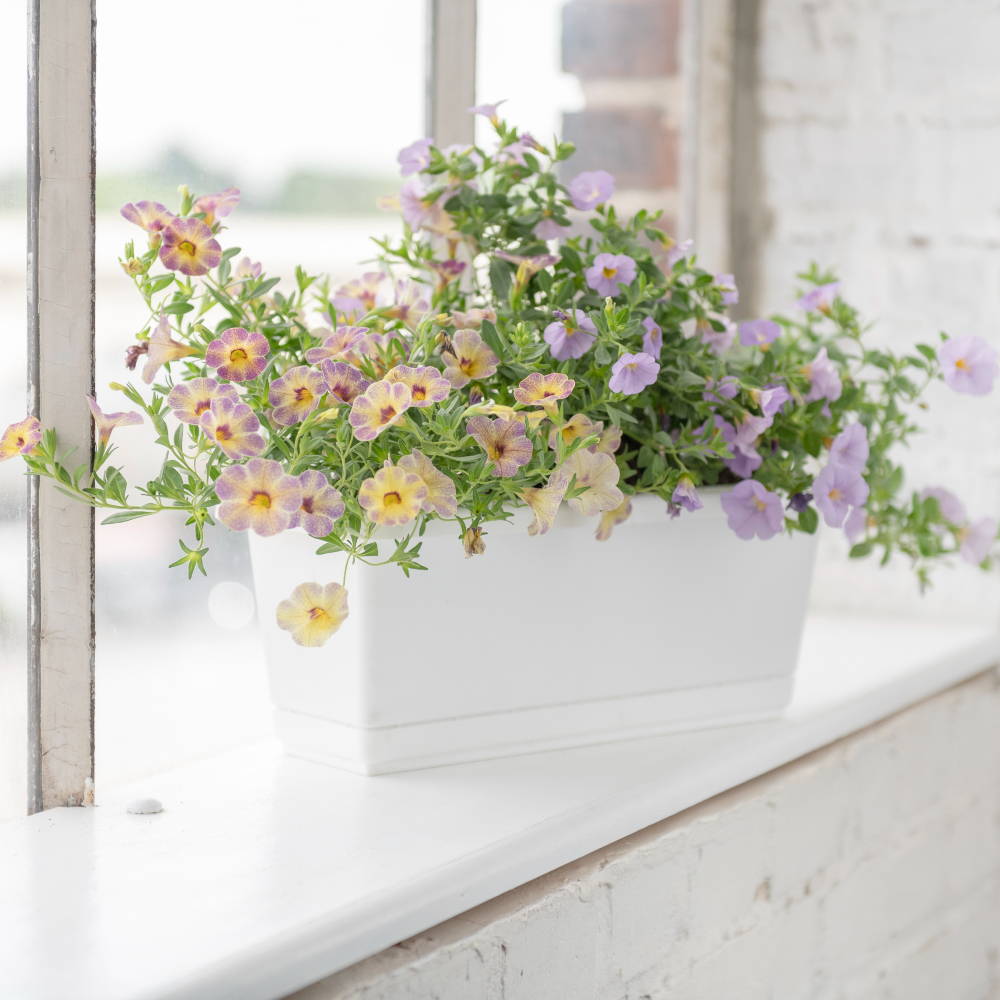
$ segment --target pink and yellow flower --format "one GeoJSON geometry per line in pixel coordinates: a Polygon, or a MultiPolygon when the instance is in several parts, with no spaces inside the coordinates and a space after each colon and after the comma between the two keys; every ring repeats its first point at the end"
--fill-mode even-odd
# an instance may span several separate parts
{"type": "Polygon", "coordinates": [[[200,377],[176,384],[167,396],[165,401],[179,421],[190,424],[198,424],[202,414],[208,410],[216,399],[227,398],[237,403],[238,396],[235,388],[229,384],[220,384],[214,378],[200,377]]]}
{"type": "Polygon", "coordinates": [[[551,475],[545,487],[539,488],[529,488],[522,491],[520,495],[534,515],[533,521],[528,530],[529,535],[544,535],[551,529],[565,495],[571,477],[563,469],[557,469],[551,475]]]}
{"type": "Polygon", "coordinates": [[[427,495],[423,503],[423,510],[433,512],[444,518],[453,517],[457,511],[456,487],[453,481],[447,476],[439,471],[423,453],[416,449],[398,460],[398,466],[418,476],[427,487],[427,495]]]}
{"type": "Polygon", "coordinates": [[[330,401],[336,405],[343,403],[350,404],[373,384],[356,368],[351,365],[340,361],[326,360],[321,363],[321,367],[330,401]]]}
{"type": "Polygon", "coordinates": [[[373,440],[385,430],[399,421],[411,404],[411,395],[409,387],[403,383],[381,380],[374,383],[354,399],[349,419],[356,438],[363,441],[373,440]]]}
{"type": "Polygon", "coordinates": [[[628,519],[632,512],[631,498],[625,497],[620,505],[616,508],[605,511],[601,514],[595,536],[598,541],[604,541],[609,539],[615,527],[628,519]]]}
{"type": "Polygon", "coordinates": [[[150,337],[147,346],[147,359],[142,370],[142,379],[147,384],[152,384],[158,370],[165,364],[197,353],[196,349],[172,339],[169,321],[165,315],[161,315],[157,325],[150,337]]]}
{"type": "Polygon", "coordinates": [[[238,206],[240,199],[240,190],[234,186],[220,192],[199,197],[194,204],[194,211],[205,214],[205,223],[209,226],[213,225],[216,219],[228,216],[238,206]]]}
{"type": "MultiPolygon", "coordinates": [[[[327,331],[320,346],[308,349],[305,356],[309,364],[318,364],[325,360],[342,360],[352,363],[361,359],[363,338],[370,332],[366,327],[346,326],[339,326],[335,332],[327,331]]],[[[314,335],[324,331],[312,331],[314,335]]]]}
{"type": "Polygon", "coordinates": [[[509,477],[515,475],[517,470],[529,462],[532,455],[532,445],[525,435],[525,424],[521,421],[513,421],[500,418],[492,419],[486,416],[474,416],[466,424],[467,433],[478,442],[493,465],[493,473],[500,477],[509,477]]]}
{"type": "Polygon", "coordinates": [[[104,413],[99,406],[95,398],[91,396],[86,396],[87,402],[93,418],[99,441],[103,443],[107,443],[113,430],[120,426],[138,425],[143,423],[142,415],[135,411],[108,413],[104,413]]]}
{"type": "Polygon", "coordinates": [[[288,528],[301,527],[310,535],[316,537],[324,537],[332,531],[334,523],[345,513],[345,505],[339,491],[331,486],[326,476],[318,470],[308,470],[298,477],[302,493],[302,500],[299,508],[293,515],[288,528]]]}
{"type": "Polygon", "coordinates": [[[332,300],[332,304],[337,311],[346,316],[356,317],[372,311],[376,307],[377,296],[380,284],[384,281],[387,276],[384,272],[367,272],[359,278],[353,279],[338,288],[332,300]]]}
{"type": "Polygon", "coordinates": [[[294,641],[302,646],[315,647],[323,645],[341,626],[349,615],[346,589],[339,583],[320,584],[310,582],[297,585],[290,597],[280,602],[276,611],[276,619],[280,628],[290,633],[294,641]]]}
{"type": "Polygon", "coordinates": [[[296,366],[271,383],[268,394],[268,400],[273,408],[271,416],[274,421],[283,426],[291,426],[302,421],[314,411],[326,390],[326,383],[322,374],[315,369],[307,366],[296,366]]]}
{"type": "Polygon", "coordinates": [[[0,461],[4,461],[19,455],[29,455],[37,446],[41,439],[42,432],[39,420],[32,416],[27,416],[22,420],[9,425],[0,438],[0,461]]]}
{"type": "Polygon", "coordinates": [[[558,372],[544,374],[535,372],[528,375],[513,391],[514,398],[523,405],[550,407],[557,401],[568,397],[575,386],[575,381],[558,372]]]}
{"type": "Polygon", "coordinates": [[[267,536],[276,534],[287,528],[302,502],[302,489],[298,477],[288,475],[277,461],[252,457],[246,464],[229,466],[220,475],[215,483],[215,491],[221,502],[218,512],[218,519],[229,528],[236,531],[254,530],[258,535],[267,536]]]}
{"type": "Polygon", "coordinates": [[[452,350],[441,352],[446,365],[444,376],[454,388],[461,388],[471,381],[485,379],[496,373],[500,361],[475,330],[469,329],[457,330],[452,340],[452,350]]]}
{"type": "Polygon", "coordinates": [[[136,203],[127,203],[119,210],[122,217],[143,229],[152,237],[158,237],[162,230],[176,217],[163,204],[144,200],[136,203]]]}
{"type": "Polygon", "coordinates": [[[575,478],[574,491],[584,487],[585,492],[568,500],[584,516],[614,510],[623,504],[624,495],[618,487],[620,472],[617,464],[612,457],[604,453],[579,448],[560,467],[575,478]]]}
{"type": "Polygon", "coordinates": [[[560,439],[564,448],[580,438],[596,435],[600,435],[603,429],[603,423],[594,421],[585,415],[580,413],[574,415],[560,427],[552,429],[548,438],[548,445],[550,449],[557,450],[560,439]]]}
{"type": "Polygon", "coordinates": [[[451,383],[443,377],[440,371],[432,366],[412,367],[398,364],[385,375],[385,379],[390,382],[406,384],[411,390],[411,405],[415,407],[426,407],[446,399],[452,388],[451,383]]]}
{"type": "Polygon", "coordinates": [[[424,297],[424,288],[414,282],[401,280],[396,282],[394,303],[387,311],[387,317],[395,319],[412,328],[416,325],[429,309],[429,303],[424,297]]]}
{"type": "Polygon", "coordinates": [[[231,381],[247,381],[259,376],[266,366],[269,349],[268,340],[257,331],[250,332],[243,328],[234,327],[226,330],[208,345],[205,357],[206,365],[216,369],[219,376],[231,381]]]}
{"type": "Polygon", "coordinates": [[[209,409],[201,413],[198,422],[203,433],[211,440],[230,458],[235,460],[262,454],[266,448],[265,440],[259,432],[260,426],[259,420],[250,406],[229,396],[217,396],[211,403],[209,409]]]}
{"type": "Polygon", "coordinates": [[[429,494],[428,488],[420,476],[404,468],[387,463],[374,476],[365,480],[358,491],[358,502],[374,524],[396,527],[408,524],[418,516],[429,494]]]}
{"type": "Polygon", "coordinates": [[[221,246],[213,236],[210,228],[203,221],[193,218],[175,218],[168,223],[162,231],[163,242],[159,254],[160,260],[167,269],[178,271],[189,276],[197,276],[204,275],[219,264],[222,254],[221,246]]]}

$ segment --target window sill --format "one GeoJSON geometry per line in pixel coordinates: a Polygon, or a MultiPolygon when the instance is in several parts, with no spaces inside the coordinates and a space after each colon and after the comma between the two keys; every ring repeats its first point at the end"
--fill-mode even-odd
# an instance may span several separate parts
{"type": "Polygon", "coordinates": [[[1000,652],[998,635],[986,629],[826,617],[809,620],[797,693],[788,714],[781,720],[371,778],[282,757],[273,744],[260,745],[164,774],[103,799],[99,808],[56,810],[0,826],[0,849],[5,860],[0,897],[0,960],[5,994],[26,998],[263,998],[284,995],[557,867],[794,759],[994,665],[1000,652]],[[156,816],[129,816],[123,807],[130,798],[154,793],[166,809],[156,816]]]}

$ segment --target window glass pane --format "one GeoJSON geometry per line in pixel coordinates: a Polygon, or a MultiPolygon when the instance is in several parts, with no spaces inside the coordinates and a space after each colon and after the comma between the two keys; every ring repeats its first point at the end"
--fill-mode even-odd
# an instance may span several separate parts
{"type": "MultiPolygon", "coordinates": [[[[139,373],[124,370],[123,353],[148,320],[143,302],[116,261],[128,238],[144,246],[145,235],[118,215],[121,204],[150,198],[177,210],[179,183],[205,195],[236,184],[243,197],[220,239],[224,247],[238,246],[287,287],[295,264],[331,273],[338,282],[363,271],[356,263],[373,256],[369,237],[394,230],[396,218],[375,208],[376,197],[398,189],[397,150],[423,134],[425,4],[385,0],[349,5],[287,0],[278,18],[271,0],[246,0],[238,6],[179,0],[170,5],[169,22],[188,38],[175,70],[145,66],[143,42],[151,31],[149,10],[129,0],[101,0],[98,27],[99,79],[97,225],[97,306],[98,392],[105,409],[128,408],[107,383],[128,380],[141,387],[139,373]]],[[[257,636],[245,536],[218,531],[209,537],[208,577],[187,582],[186,573],[166,566],[181,554],[176,539],[191,537],[181,524],[160,517],[98,528],[97,762],[99,787],[271,733],[262,650],[257,636]]],[[[160,467],[146,427],[126,427],[116,432],[120,460],[133,480],[145,481],[160,467]]]]}
{"type": "MultiPolygon", "coordinates": [[[[0,432],[9,423],[22,418],[26,410],[26,228],[25,195],[26,134],[26,22],[23,4],[0,4],[0,134],[5,137],[0,149],[0,329],[3,333],[3,360],[0,366],[0,398],[4,401],[0,419],[0,432]]],[[[27,581],[26,538],[26,481],[21,460],[0,462],[0,820],[24,813],[26,801],[26,603],[27,581]]]]}

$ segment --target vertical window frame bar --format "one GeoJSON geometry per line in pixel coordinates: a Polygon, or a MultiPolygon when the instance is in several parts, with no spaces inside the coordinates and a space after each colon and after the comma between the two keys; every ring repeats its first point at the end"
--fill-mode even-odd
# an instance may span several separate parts
{"type": "MultiPolygon", "coordinates": [[[[85,397],[94,389],[95,36],[96,0],[29,0],[28,149],[28,384],[30,412],[57,433],[61,451],[73,450],[72,465],[93,459],[93,433],[85,397]]],[[[92,798],[94,770],[94,510],[57,492],[52,482],[30,478],[28,506],[29,587],[28,600],[28,811],[85,804],[92,798]]]]}
{"type": "Polygon", "coordinates": [[[474,142],[475,122],[468,109],[476,102],[477,0],[428,0],[428,10],[426,118],[427,133],[439,147],[455,144],[470,144],[474,142]]]}

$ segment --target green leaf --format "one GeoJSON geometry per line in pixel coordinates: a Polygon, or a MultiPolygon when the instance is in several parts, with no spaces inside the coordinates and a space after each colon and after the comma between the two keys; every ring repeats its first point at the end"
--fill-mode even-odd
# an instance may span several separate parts
{"type": "Polygon", "coordinates": [[[508,299],[513,282],[513,269],[510,264],[498,258],[494,257],[491,261],[489,267],[490,282],[497,299],[503,301],[508,299]]]}
{"type": "Polygon", "coordinates": [[[122,523],[154,514],[157,511],[149,510],[135,510],[117,513],[104,518],[101,522],[102,525],[106,525],[122,523]]]}
{"type": "Polygon", "coordinates": [[[814,534],[818,526],[818,515],[816,509],[812,507],[806,507],[799,515],[799,525],[800,529],[809,534],[814,534]]]}

